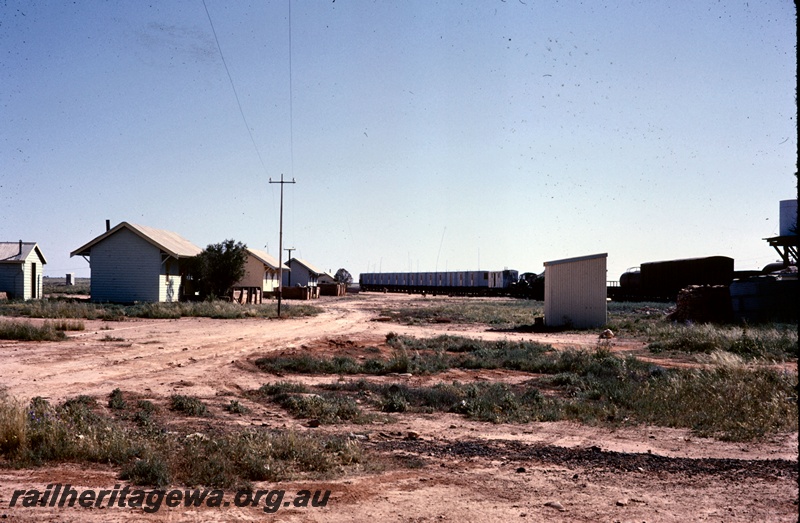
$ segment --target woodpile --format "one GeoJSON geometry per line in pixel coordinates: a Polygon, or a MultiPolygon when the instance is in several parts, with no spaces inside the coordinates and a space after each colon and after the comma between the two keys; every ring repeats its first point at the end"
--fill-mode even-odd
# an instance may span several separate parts
{"type": "Polygon", "coordinates": [[[681,290],[677,297],[676,310],[669,315],[669,320],[683,322],[712,323],[723,323],[733,321],[733,312],[730,291],[728,285],[692,285],[681,290]]]}
{"type": "Polygon", "coordinates": [[[347,288],[346,284],[342,283],[328,283],[326,284],[319,284],[320,295],[325,296],[343,296],[346,294],[347,288]]]}
{"type": "Polygon", "coordinates": [[[304,300],[317,299],[320,295],[320,291],[319,287],[303,286],[296,286],[294,287],[283,287],[282,292],[282,297],[285,299],[304,300]]]}

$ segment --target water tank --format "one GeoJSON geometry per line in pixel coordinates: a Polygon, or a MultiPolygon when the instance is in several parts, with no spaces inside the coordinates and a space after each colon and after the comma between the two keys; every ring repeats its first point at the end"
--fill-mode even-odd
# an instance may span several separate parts
{"type": "Polygon", "coordinates": [[[796,235],[797,233],[796,229],[797,217],[797,199],[787,200],[780,201],[780,222],[779,235],[782,236],[796,235]]]}
{"type": "Polygon", "coordinates": [[[638,269],[634,270],[630,269],[624,273],[620,277],[620,286],[625,289],[632,290],[638,290],[641,283],[641,274],[638,269]]]}
{"type": "Polygon", "coordinates": [[[784,269],[789,265],[783,262],[774,262],[767,265],[760,271],[764,274],[769,274],[775,272],[780,271],[784,269]]]}
{"type": "Polygon", "coordinates": [[[734,282],[730,285],[730,292],[735,319],[751,322],[774,321],[791,321],[796,320],[798,312],[798,302],[796,298],[798,291],[798,280],[782,280],[768,276],[762,276],[734,282]]]}

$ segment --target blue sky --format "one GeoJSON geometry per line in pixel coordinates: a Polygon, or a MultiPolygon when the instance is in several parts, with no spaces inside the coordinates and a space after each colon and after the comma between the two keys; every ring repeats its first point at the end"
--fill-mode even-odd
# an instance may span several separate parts
{"type": "Polygon", "coordinates": [[[410,1],[229,2],[206,0],[219,48],[202,0],[158,2],[118,1],[45,2],[2,0],[0,16],[0,241],[38,241],[49,262],[44,274],[89,276],[89,263],[68,253],[105,231],[105,220],[132,222],[175,231],[201,247],[231,238],[278,255],[279,189],[267,179],[294,178],[297,184],[285,186],[284,246],[324,270],[345,267],[353,274],[370,271],[514,269],[541,273],[545,261],[607,251],[610,280],[641,262],[712,255],[733,256],[737,269],[760,268],[777,257],[762,239],[778,233],[779,201],[796,197],[797,144],[795,7],[792,2],[535,2],[531,0],[410,1]]]}

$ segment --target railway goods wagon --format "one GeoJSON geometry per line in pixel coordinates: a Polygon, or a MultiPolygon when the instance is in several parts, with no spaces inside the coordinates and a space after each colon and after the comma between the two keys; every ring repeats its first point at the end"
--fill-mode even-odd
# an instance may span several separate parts
{"type": "Polygon", "coordinates": [[[471,296],[470,295],[493,296],[507,295],[511,285],[517,281],[518,272],[514,270],[505,270],[501,271],[457,271],[435,272],[391,273],[360,273],[359,282],[362,291],[385,292],[421,293],[471,296]]]}
{"type": "Polygon", "coordinates": [[[681,289],[691,285],[728,285],[733,281],[734,273],[734,260],[728,257],[720,256],[686,259],[642,263],[638,272],[633,270],[627,272],[621,276],[619,291],[622,299],[664,300],[675,301],[681,289]]]}

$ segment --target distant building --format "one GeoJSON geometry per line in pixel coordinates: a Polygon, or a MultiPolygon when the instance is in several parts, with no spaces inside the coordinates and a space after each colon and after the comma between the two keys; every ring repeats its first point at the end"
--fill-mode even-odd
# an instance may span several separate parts
{"type": "Polygon", "coordinates": [[[43,267],[47,262],[36,242],[25,242],[21,241],[15,242],[0,242],[0,292],[5,292],[8,299],[20,299],[24,300],[42,298],[42,277],[43,267]]]}
{"type": "Polygon", "coordinates": [[[111,229],[107,228],[106,232],[70,253],[71,256],[81,256],[88,259],[91,271],[91,300],[97,302],[131,303],[136,302],[165,302],[178,301],[180,297],[184,261],[200,253],[201,249],[176,233],[146,226],[123,222],[111,229]]]}
{"type": "Polygon", "coordinates": [[[607,253],[567,259],[544,262],[545,270],[545,325],[550,326],[569,326],[577,328],[587,328],[603,326],[607,321],[607,253]]]}
{"type": "Polygon", "coordinates": [[[318,284],[330,284],[337,283],[334,275],[333,275],[328,272],[324,272],[319,275],[318,280],[318,284]]]}
{"type": "Polygon", "coordinates": [[[283,285],[286,287],[301,286],[316,287],[318,283],[319,277],[324,272],[302,259],[297,258],[293,258],[286,262],[290,269],[290,273],[284,273],[283,278],[283,285]]]}
{"type": "MultiPolygon", "coordinates": [[[[261,302],[260,295],[274,293],[277,289],[279,285],[278,266],[278,260],[264,251],[256,249],[247,248],[248,255],[245,266],[245,276],[233,286],[234,290],[239,289],[249,289],[252,294],[254,289],[259,289],[259,298],[249,300],[257,303],[261,302]]],[[[284,262],[283,267],[283,274],[289,273],[290,269],[284,262]]]]}

